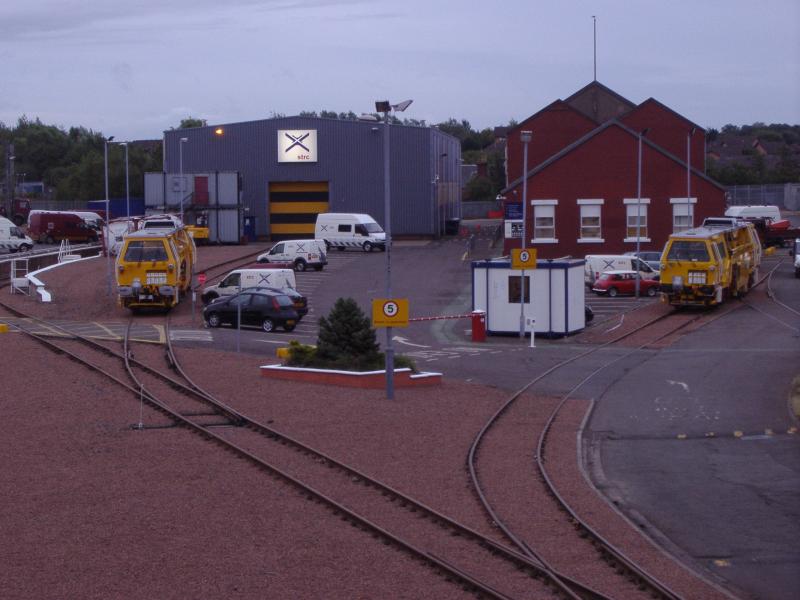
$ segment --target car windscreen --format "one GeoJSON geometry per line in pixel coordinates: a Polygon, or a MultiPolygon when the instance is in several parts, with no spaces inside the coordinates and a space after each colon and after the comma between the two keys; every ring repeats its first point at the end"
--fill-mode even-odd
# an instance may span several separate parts
{"type": "Polygon", "coordinates": [[[704,241],[677,240],[673,241],[667,256],[667,260],[678,261],[688,261],[709,262],[709,257],[708,250],[704,241]]]}
{"type": "Polygon", "coordinates": [[[365,223],[364,226],[367,232],[370,233],[382,233],[383,229],[376,223],[365,223]]]}
{"type": "Polygon", "coordinates": [[[162,240],[131,240],[128,244],[124,257],[124,261],[132,262],[165,261],[169,259],[162,240]]]}

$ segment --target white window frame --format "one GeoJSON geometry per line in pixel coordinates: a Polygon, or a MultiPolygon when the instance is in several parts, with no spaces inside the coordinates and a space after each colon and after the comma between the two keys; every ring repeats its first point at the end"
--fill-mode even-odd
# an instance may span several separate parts
{"type": "Polygon", "coordinates": [[[625,236],[623,241],[627,243],[632,242],[650,242],[648,235],[648,208],[650,204],[650,198],[644,198],[639,199],[635,198],[626,198],[623,200],[626,210],[626,217],[625,236]],[[644,219],[644,227],[640,227],[640,238],[635,235],[628,236],[629,219],[632,215],[634,218],[637,214],[644,219]],[[640,209],[636,209],[638,204],[642,205],[640,209]],[[644,235],[642,238],[642,232],[644,235]]]}
{"type": "Polygon", "coordinates": [[[672,229],[673,233],[678,233],[690,229],[692,226],[680,226],[677,222],[678,217],[686,217],[688,211],[688,216],[691,217],[691,223],[694,223],[695,204],[698,202],[696,196],[688,199],[684,198],[670,198],[670,203],[672,206],[672,229]]]}
{"type": "Polygon", "coordinates": [[[602,235],[602,207],[604,204],[604,199],[577,199],[580,214],[579,219],[579,236],[577,240],[578,243],[602,243],[605,241],[602,235]],[[584,217],[592,218],[596,216],[598,219],[598,236],[592,237],[583,237],[584,227],[583,221],[584,217]],[[598,207],[596,210],[588,207],[598,207]],[[596,212],[598,215],[589,214],[596,212]]]}
{"type": "MultiPolygon", "coordinates": [[[[530,242],[536,244],[554,244],[559,242],[555,236],[556,210],[558,203],[558,199],[543,199],[541,200],[531,200],[530,202],[532,209],[533,236],[530,242]],[[552,235],[549,237],[536,237],[537,228],[536,223],[538,207],[540,215],[538,218],[552,218],[552,226],[545,229],[552,229],[552,235]],[[546,215],[543,213],[551,213],[546,215]]],[[[538,229],[544,229],[542,226],[538,229]]]]}

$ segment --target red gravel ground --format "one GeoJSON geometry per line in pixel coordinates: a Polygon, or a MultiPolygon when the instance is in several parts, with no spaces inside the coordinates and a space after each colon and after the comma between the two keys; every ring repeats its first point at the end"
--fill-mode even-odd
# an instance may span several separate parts
{"type": "MultiPolygon", "coordinates": [[[[0,587],[3,598],[452,598],[473,597],[398,550],[347,524],[320,506],[300,497],[293,489],[181,428],[132,430],[139,419],[139,402],[127,393],[114,389],[99,375],[72,363],[17,333],[0,334],[0,368],[3,374],[0,491],[0,587]]],[[[441,388],[398,390],[396,402],[386,402],[382,391],[356,390],[264,380],[257,369],[273,357],[179,348],[178,358],[192,378],[238,410],[353,465],[478,530],[496,536],[470,489],[464,461],[475,434],[505,399],[501,390],[447,380],[441,388]]],[[[43,276],[55,297],[50,306],[17,295],[5,299],[47,319],[125,321],[129,315],[105,295],[105,267],[101,259],[61,267],[43,276]]],[[[595,519],[620,519],[587,486],[578,469],[575,430],[586,405],[577,403],[555,431],[552,459],[572,464],[558,475],[579,512],[585,504],[595,519]]],[[[489,489],[506,507],[534,509],[552,500],[531,495],[528,484],[510,485],[507,478],[489,489]]],[[[256,249],[252,247],[201,249],[201,260],[215,261],[256,249]]],[[[531,442],[551,400],[543,399],[528,406],[531,442]]],[[[500,469],[509,457],[485,449],[480,456],[480,470],[500,469]]],[[[189,302],[173,311],[173,323],[185,326],[191,319],[189,302]]],[[[164,420],[145,407],[144,424],[164,420]]],[[[669,567],[680,581],[690,581],[685,570],[669,567]]],[[[630,528],[621,538],[627,540],[641,537],[630,528]]]]}

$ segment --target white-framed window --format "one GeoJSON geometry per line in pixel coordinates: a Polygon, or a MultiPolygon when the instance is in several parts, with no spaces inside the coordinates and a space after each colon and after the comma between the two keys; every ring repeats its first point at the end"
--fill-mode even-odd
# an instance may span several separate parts
{"type": "Polygon", "coordinates": [[[697,202],[696,198],[682,198],[671,198],[670,202],[672,206],[673,224],[673,233],[677,233],[694,227],[694,205],[697,202]]]}
{"type": "Polygon", "coordinates": [[[648,234],[648,210],[650,202],[649,198],[634,199],[624,199],[624,203],[626,208],[626,231],[625,242],[645,242],[650,241],[648,234]]]}
{"type": "Polygon", "coordinates": [[[579,206],[580,214],[580,225],[578,243],[598,243],[603,242],[601,224],[601,215],[602,207],[604,203],[604,199],[579,199],[577,202],[579,206]]]}
{"type": "Polygon", "coordinates": [[[533,210],[533,237],[532,242],[537,243],[558,243],[555,234],[555,211],[558,201],[556,200],[532,200],[531,203],[533,210]]]}

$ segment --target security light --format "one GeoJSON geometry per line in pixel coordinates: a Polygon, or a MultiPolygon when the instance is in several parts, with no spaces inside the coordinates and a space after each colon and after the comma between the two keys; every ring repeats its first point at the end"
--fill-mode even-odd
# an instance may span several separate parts
{"type": "Polygon", "coordinates": [[[391,111],[392,107],[389,101],[385,100],[386,101],[376,101],[375,106],[377,112],[381,112],[386,113],[391,111]]]}

